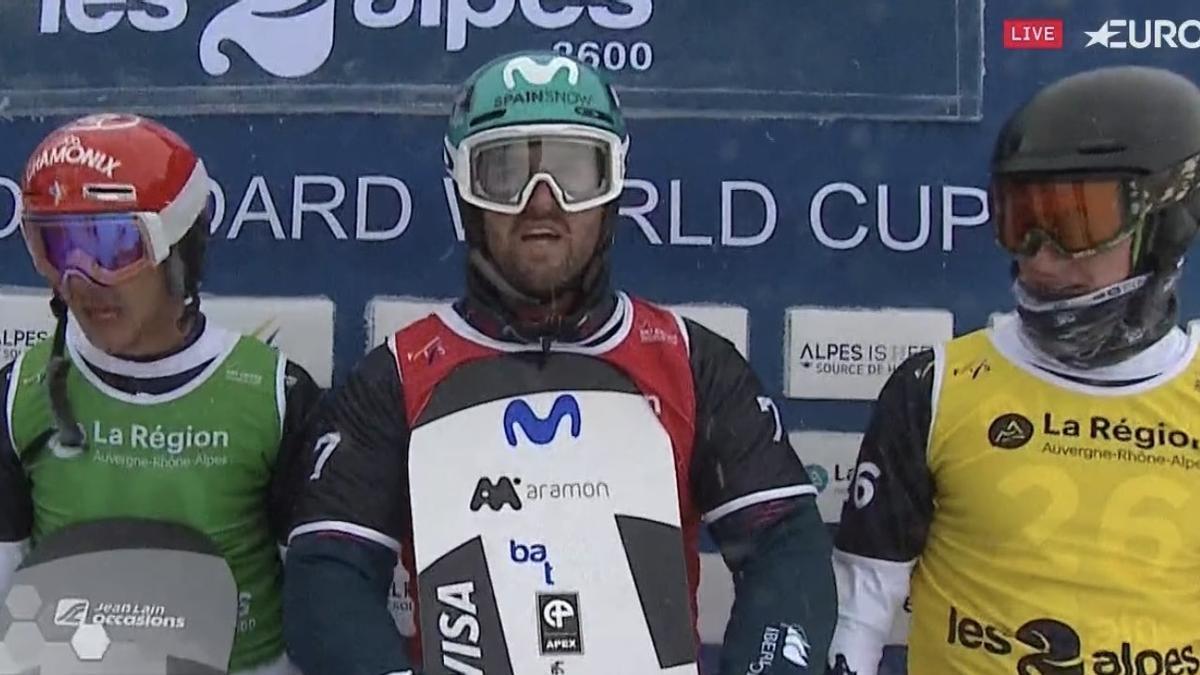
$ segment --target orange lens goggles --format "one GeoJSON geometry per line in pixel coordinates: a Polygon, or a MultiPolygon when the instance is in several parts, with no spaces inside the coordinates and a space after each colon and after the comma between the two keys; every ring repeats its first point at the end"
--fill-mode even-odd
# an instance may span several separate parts
{"type": "Polygon", "coordinates": [[[1031,255],[1044,243],[1050,243],[1061,253],[1071,257],[1082,257],[1114,245],[1132,231],[1134,224],[1128,215],[1127,183],[1119,179],[1057,180],[999,179],[992,184],[993,219],[997,229],[997,237],[1002,246],[1014,254],[1031,255]]]}

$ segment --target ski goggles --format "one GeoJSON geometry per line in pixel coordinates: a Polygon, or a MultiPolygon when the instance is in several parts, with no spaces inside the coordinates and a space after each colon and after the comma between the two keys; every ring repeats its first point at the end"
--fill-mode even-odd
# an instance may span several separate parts
{"type": "Polygon", "coordinates": [[[27,244],[38,271],[57,285],[66,274],[79,273],[104,286],[118,285],[157,263],[152,246],[145,214],[137,213],[92,213],[88,214],[61,214],[47,215],[25,214],[22,224],[27,244]]]}
{"type": "Polygon", "coordinates": [[[627,141],[609,132],[581,125],[553,125],[539,124],[505,127],[481,133],[463,140],[457,148],[446,147],[453,177],[465,202],[480,208],[507,214],[517,214],[523,211],[538,183],[546,182],[562,209],[571,213],[585,211],[617,199],[623,190],[627,141]]]}
{"type": "Polygon", "coordinates": [[[1064,256],[1070,258],[1084,257],[1110,248],[1122,241],[1136,229],[1137,220],[1131,216],[1128,179],[1089,177],[1080,179],[1002,178],[993,182],[991,191],[993,215],[998,240],[1005,249],[1017,255],[1034,255],[1042,244],[1048,243],[1064,256]]]}

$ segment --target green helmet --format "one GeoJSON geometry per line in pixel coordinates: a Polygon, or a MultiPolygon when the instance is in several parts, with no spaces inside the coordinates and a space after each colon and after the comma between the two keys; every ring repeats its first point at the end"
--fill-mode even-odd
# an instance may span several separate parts
{"type": "Polygon", "coordinates": [[[599,71],[579,61],[552,51],[523,51],[502,56],[487,63],[469,77],[455,101],[444,140],[444,160],[455,185],[468,247],[468,295],[518,335],[565,338],[612,295],[609,286],[609,257],[624,180],[628,139],[626,126],[615,91],[599,71]],[[534,297],[505,278],[488,253],[483,232],[484,211],[516,215],[524,211],[536,187],[545,182],[564,212],[575,213],[603,207],[602,236],[583,270],[567,283],[576,298],[573,307],[561,307],[546,298],[534,297]]]}
{"type": "Polygon", "coordinates": [[[623,189],[628,142],[624,122],[614,90],[597,71],[580,62],[553,52],[521,52],[496,59],[480,69],[467,81],[453,109],[445,141],[444,160],[463,201],[480,208],[508,214],[521,213],[538,182],[547,182],[565,212],[585,211],[615,201],[623,189]],[[541,158],[537,166],[527,165],[530,157],[541,158]]]}
{"type": "Polygon", "coordinates": [[[456,149],[464,139],[485,131],[502,127],[531,124],[572,124],[593,127],[613,134],[622,139],[626,137],[626,126],[614,89],[602,74],[587,64],[553,51],[523,51],[499,57],[481,67],[468,78],[455,102],[445,139],[448,150],[456,149]]]}

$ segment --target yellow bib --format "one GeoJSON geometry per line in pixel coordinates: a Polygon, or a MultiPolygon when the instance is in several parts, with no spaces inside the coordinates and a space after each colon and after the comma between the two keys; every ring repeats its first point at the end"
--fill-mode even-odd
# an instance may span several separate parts
{"type": "Polygon", "coordinates": [[[1146,384],[1108,388],[1080,386],[1004,356],[986,330],[949,341],[940,360],[927,462],[935,483],[935,512],[926,547],[913,575],[909,668],[911,675],[1036,675],[1179,675],[1200,673],[1200,361],[1193,341],[1184,365],[1146,384]]]}

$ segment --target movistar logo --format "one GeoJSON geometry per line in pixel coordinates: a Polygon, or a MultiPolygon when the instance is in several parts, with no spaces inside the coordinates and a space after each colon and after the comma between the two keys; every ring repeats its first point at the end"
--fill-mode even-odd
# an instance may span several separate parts
{"type": "Polygon", "coordinates": [[[549,83],[563,70],[567,71],[568,82],[572,85],[577,85],[579,78],[579,67],[574,61],[560,56],[553,57],[547,64],[540,64],[530,57],[526,56],[520,56],[509,61],[505,66],[503,72],[503,79],[505,86],[509,89],[514,89],[516,85],[515,74],[520,73],[523,79],[528,83],[541,86],[549,83]]]}

